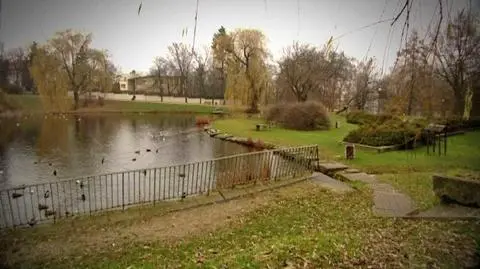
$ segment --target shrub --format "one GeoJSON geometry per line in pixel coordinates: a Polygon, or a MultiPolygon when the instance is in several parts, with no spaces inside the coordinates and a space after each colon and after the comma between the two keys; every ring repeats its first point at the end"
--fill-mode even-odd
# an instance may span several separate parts
{"type": "Polygon", "coordinates": [[[330,121],[327,110],[325,108],[320,102],[305,102],[303,103],[297,103],[279,104],[271,107],[267,113],[266,119],[269,121],[273,121],[288,129],[303,130],[325,130],[330,128],[330,121]]]}
{"type": "Polygon", "coordinates": [[[8,98],[7,94],[5,94],[0,88],[0,112],[16,110],[16,109],[18,105],[10,99],[12,98],[8,98]]]}
{"type": "Polygon", "coordinates": [[[421,138],[421,131],[424,126],[419,123],[405,122],[397,120],[391,120],[378,125],[374,124],[366,124],[350,132],[344,139],[345,142],[357,143],[366,145],[375,146],[404,145],[409,148],[413,146],[415,141],[421,138]]]}
{"type": "Polygon", "coordinates": [[[364,124],[371,124],[375,123],[377,124],[381,124],[385,122],[394,118],[392,115],[386,114],[378,114],[378,115],[367,113],[363,111],[351,111],[353,112],[349,112],[346,116],[346,120],[348,123],[361,125],[364,124]]]}
{"type": "Polygon", "coordinates": [[[439,119],[435,120],[435,123],[439,124],[446,125],[448,133],[449,132],[453,132],[467,129],[476,128],[480,128],[480,117],[478,117],[470,118],[469,120],[465,120],[459,117],[449,117],[451,118],[443,119],[439,119]]]}
{"type": "Polygon", "coordinates": [[[254,147],[255,146],[255,142],[253,141],[251,137],[250,136],[247,140],[246,144],[245,145],[250,147],[254,147]]]}
{"type": "Polygon", "coordinates": [[[254,143],[254,147],[258,149],[263,149],[265,148],[265,144],[262,140],[258,140],[254,143]]]}
{"type": "MultiPolygon", "coordinates": [[[[260,113],[260,110],[258,108],[254,108],[250,107],[246,109],[245,112],[247,114],[256,114],[260,113]]],[[[217,105],[217,103],[214,104],[217,105]]]]}
{"type": "Polygon", "coordinates": [[[198,116],[195,118],[196,125],[208,125],[210,122],[210,118],[206,117],[198,116]]]}

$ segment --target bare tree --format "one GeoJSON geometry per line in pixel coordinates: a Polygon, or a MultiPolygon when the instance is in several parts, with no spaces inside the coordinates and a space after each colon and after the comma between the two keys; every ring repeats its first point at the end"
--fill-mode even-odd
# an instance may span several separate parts
{"type": "Polygon", "coordinates": [[[169,64],[168,60],[162,57],[156,57],[154,60],[154,64],[150,71],[150,74],[155,77],[155,84],[158,88],[161,100],[162,103],[165,92],[164,91],[164,80],[168,73],[169,64]]]}
{"type": "Polygon", "coordinates": [[[357,68],[355,79],[355,85],[354,83],[355,90],[351,100],[354,104],[355,108],[359,110],[365,110],[366,107],[369,101],[372,100],[372,96],[376,90],[375,83],[376,85],[376,76],[374,62],[372,58],[371,58],[364,62],[360,62],[357,68]]]}
{"type": "Polygon", "coordinates": [[[27,60],[27,56],[24,49],[21,47],[20,47],[9,50],[7,53],[7,58],[10,64],[9,67],[9,75],[10,79],[16,88],[20,90],[24,90],[23,80],[25,72],[28,72],[27,60]]]}
{"type": "Polygon", "coordinates": [[[185,99],[185,103],[188,103],[188,99],[187,84],[188,78],[191,71],[193,55],[189,46],[183,43],[174,43],[168,47],[169,55],[168,59],[171,65],[176,69],[177,69],[181,77],[180,82],[180,86],[185,99]]]}
{"type": "Polygon", "coordinates": [[[469,12],[461,11],[452,21],[448,23],[443,32],[440,36],[436,52],[437,66],[436,73],[446,80],[451,87],[455,98],[455,106],[454,110],[455,114],[468,118],[469,114],[468,99],[471,98],[472,88],[476,83],[479,73],[478,58],[480,54],[480,35],[478,29],[478,18],[469,12]]]}
{"type": "Polygon", "coordinates": [[[202,97],[205,97],[206,89],[206,85],[207,73],[210,68],[209,61],[210,63],[210,49],[209,47],[205,47],[203,48],[203,52],[202,54],[196,53],[194,53],[195,62],[196,64],[194,72],[194,77],[193,82],[196,89],[199,97],[200,97],[200,104],[202,101],[202,97]]]}
{"type": "Polygon", "coordinates": [[[297,42],[284,50],[284,55],[278,64],[280,71],[278,75],[278,82],[279,87],[289,90],[296,98],[300,102],[305,102],[310,92],[312,92],[316,86],[319,72],[320,71],[319,60],[319,53],[315,48],[305,44],[300,44],[297,42]]]}

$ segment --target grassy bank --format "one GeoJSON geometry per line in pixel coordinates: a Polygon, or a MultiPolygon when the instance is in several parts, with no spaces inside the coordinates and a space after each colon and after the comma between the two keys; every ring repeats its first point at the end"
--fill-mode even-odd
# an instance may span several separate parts
{"type": "MultiPolygon", "coordinates": [[[[213,107],[209,105],[193,104],[181,104],[159,103],[151,103],[136,101],[121,101],[105,100],[104,106],[100,106],[81,108],[76,111],[70,111],[70,113],[192,113],[207,114],[212,112],[213,107]]],[[[9,95],[9,99],[13,101],[22,112],[29,113],[40,113],[44,112],[39,96],[35,95],[9,95]]]]}
{"type": "Polygon", "coordinates": [[[436,222],[388,219],[374,217],[371,211],[371,192],[363,187],[359,191],[346,195],[333,194],[310,182],[304,182],[292,186],[234,201],[160,216],[150,213],[134,219],[117,220],[114,213],[95,222],[86,220],[90,225],[86,225],[80,220],[66,227],[33,229],[1,236],[3,251],[7,248],[5,259],[15,267],[36,268],[40,267],[59,268],[295,268],[459,268],[470,261],[475,250],[474,235],[480,234],[480,225],[472,222],[436,222]]]}
{"type": "Polygon", "coordinates": [[[350,130],[357,128],[356,125],[348,124],[342,116],[333,115],[332,122],[338,121],[340,125],[339,129],[333,128],[327,131],[299,131],[289,130],[279,127],[275,127],[269,130],[257,132],[255,128],[255,123],[261,123],[262,119],[231,118],[215,121],[214,127],[234,135],[253,138],[282,145],[297,145],[318,144],[320,151],[321,159],[337,160],[370,173],[385,174],[379,178],[391,183],[400,190],[404,191],[413,197],[420,208],[427,208],[438,202],[434,197],[431,187],[431,176],[435,173],[443,173],[450,174],[454,171],[460,170],[474,173],[480,169],[480,159],[477,154],[480,150],[480,131],[469,132],[463,135],[459,135],[448,138],[447,156],[435,156],[426,154],[426,148],[422,147],[409,151],[396,151],[381,153],[357,150],[356,159],[351,161],[344,160],[344,145],[340,143],[350,130]]]}

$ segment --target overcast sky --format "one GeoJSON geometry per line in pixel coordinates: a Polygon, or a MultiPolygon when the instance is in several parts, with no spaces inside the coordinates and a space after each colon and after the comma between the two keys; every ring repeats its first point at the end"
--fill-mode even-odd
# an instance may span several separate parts
{"type": "MultiPolygon", "coordinates": [[[[33,41],[44,42],[57,31],[70,28],[93,33],[93,47],[106,49],[111,53],[113,61],[125,73],[133,69],[146,72],[152,64],[153,58],[167,54],[167,46],[173,42],[192,43],[196,0],[143,0],[142,10],[139,16],[137,12],[141,0],[2,0],[0,39],[5,44],[5,49],[27,45],[33,41]],[[182,38],[182,31],[188,27],[188,35],[182,38]]],[[[400,42],[401,24],[394,28],[389,40],[390,24],[387,22],[361,30],[359,28],[383,19],[392,18],[399,10],[404,0],[241,0],[199,0],[199,9],[196,47],[210,44],[214,32],[222,25],[229,30],[237,28],[255,28],[263,31],[268,39],[268,47],[275,59],[279,58],[284,47],[290,45],[295,40],[321,46],[331,37],[343,36],[337,40],[340,49],[345,51],[348,55],[361,59],[368,55],[376,58],[379,67],[392,64],[400,42]]],[[[415,0],[412,26],[421,32],[425,32],[438,7],[438,0],[415,0]]],[[[467,6],[470,0],[448,0],[448,9],[452,15],[458,10],[467,6]]],[[[480,0],[472,0],[477,9],[480,0]]]]}

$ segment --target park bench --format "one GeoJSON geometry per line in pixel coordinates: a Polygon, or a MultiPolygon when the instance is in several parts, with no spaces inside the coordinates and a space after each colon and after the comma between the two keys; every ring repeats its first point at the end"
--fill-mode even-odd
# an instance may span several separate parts
{"type": "Polygon", "coordinates": [[[271,128],[274,125],[272,124],[274,123],[270,122],[266,124],[264,124],[260,123],[256,124],[256,131],[266,130],[271,128]]]}
{"type": "Polygon", "coordinates": [[[221,115],[225,114],[226,112],[221,108],[217,108],[219,107],[215,108],[214,109],[212,112],[212,114],[221,115]]]}

